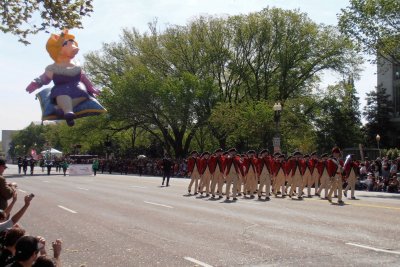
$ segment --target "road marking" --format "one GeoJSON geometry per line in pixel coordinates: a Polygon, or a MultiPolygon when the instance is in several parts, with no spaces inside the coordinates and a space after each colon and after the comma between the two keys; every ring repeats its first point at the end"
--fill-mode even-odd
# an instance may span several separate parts
{"type": "Polygon", "coordinates": [[[49,181],[45,180],[41,182],[47,183],[51,183],[49,181]]]}
{"type": "Polygon", "coordinates": [[[60,205],[58,205],[58,207],[67,211],[71,213],[76,214],[77,212],[73,210],[72,210],[60,205]]]}
{"type": "Polygon", "coordinates": [[[184,259],[191,262],[199,265],[205,267],[213,267],[213,266],[208,264],[195,259],[190,257],[184,257],[184,259]]]}
{"type": "Polygon", "coordinates": [[[400,252],[396,251],[394,251],[383,249],[376,248],[368,246],[352,243],[345,243],[348,245],[354,246],[362,248],[368,249],[379,252],[383,252],[388,253],[400,255],[400,252]]]}
{"type": "Polygon", "coordinates": [[[132,188],[138,188],[145,189],[148,187],[140,186],[129,186],[132,188]]]}
{"type": "Polygon", "coordinates": [[[143,202],[149,204],[153,205],[160,206],[168,208],[174,208],[171,206],[165,205],[151,202],[145,201],[143,202]]]}
{"type": "Polygon", "coordinates": [[[28,192],[20,189],[17,190],[23,193],[27,193],[28,192]]]}
{"type": "Polygon", "coordinates": [[[89,189],[80,187],[77,187],[77,189],[88,191],[89,191],[89,189]]]}

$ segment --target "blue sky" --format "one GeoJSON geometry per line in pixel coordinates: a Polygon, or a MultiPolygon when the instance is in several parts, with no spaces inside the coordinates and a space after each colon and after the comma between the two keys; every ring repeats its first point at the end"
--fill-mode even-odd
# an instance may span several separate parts
{"type": "MultiPolygon", "coordinates": [[[[307,14],[314,22],[335,25],[337,24],[337,14],[348,5],[348,0],[325,1],[321,0],[191,0],[94,0],[94,12],[91,16],[84,19],[84,29],[70,31],[76,38],[79,43],[80,49],[77,59],[83,64],[83,55],[91,51],[100,50],[103,44],[118,41],[122,28],[135,28],[142,32],[147,31],[147,24],[156,18],[161,29],[169,24],[176,24],[183,25],[192,18],[203,14],[218,15],[246,14],[250,12],[258,11],[266,7],[277,7],[287,9],[297,9],[307,14]]],[[[26,93],[25,89],[32,79],[43,73],[46,66],[53,63],[45,49],[45,44],[50,34],[42,33],[30,37],[31,45],[25,46],[17,41],[17,37],[0,33],[0,79],[1,83],[0,90],[0,130],[18,130],[27,126],[33,121],[40,121],[41,113],[39,103],[33,94],[26,93]]],[[[355,83],[361,102],[362,107],[365,103],[365,94],[376,87],[376,66],[365,62],[361,75],[361,79],[355,83]]],[[[327,73],[323,77],[320,87],[324,88],[329,84],[333,84],[342,77],[331,73],[327,73]]]]}

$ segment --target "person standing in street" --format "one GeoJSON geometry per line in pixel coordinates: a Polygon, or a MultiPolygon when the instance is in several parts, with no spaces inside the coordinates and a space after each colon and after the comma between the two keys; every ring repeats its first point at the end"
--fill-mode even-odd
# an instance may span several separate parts
{"type": "Polygon", "coordinates": [[[28,160],[26,156],[25,156],[22,162],[23,170],[24,175],[26,175],[28,166],[28,160]]]}
{"type": "Polygon", "coordinates": [[[23,161],[21,157],[18,157],[17,166],[18,164],[18,174],[21,174],[22,167],[23,165],[23,161]]]}
{"type": "Polygon", "coordinates": [[[343,192],[344,196],[347,197],[347,192],[350,188],[351,192],[351,199],[356,199],[354,194],[356,181],[357,181],[357,177],[359,176],[359,166],[353,159],[354,155],[348,155],[348,157],[346,160],[344,167],[345,175],[347,179],[347,185],[343,192]]]}
{"type": "Polygon", "coordinates": [[[95,177],[99,168],[99,162],[97,158],[95,159],[94,160],[92,165],[92,169],[93,171],[95,177]]]}
{"type": "Polygon", "coordinates": [[[34,173],[34,169],[36,162],[32,157],[29,162],[30,168],[30,174],[32,177],[34,173]]]}
{"type": "Polygon", "coordinates": [[[188,187],[188,193],[190,196],[193,183],[195,187],[194,190],[194,195],[198,194],[198,185],[200,178],[200,169],[199,171],[200,163],[200,159],[198,156],[198,152],[196,151],[192,151],[189,158],[188,159],[188,175],[191,179],[191,180],[188,187]]]}
{"type": "Polygon", "coordinates": [[[4,172],[6,168],[7,170],[6,162],[2,159],[0,159],[0,209],[4,210],[7,208],[8,204],[8,200],[12,198],[16,189],[17,185],[16,183],[7,183],[3,175],[4,172]]]}
{"type": "Polygon", "coordinates": [[[332,148],[332,153],[333,157],[328,160],[327,163],[328,171],[329,175],[331,178],[331,184],[330,189],[328,195],[328,201],[332,203],[332,194],[338,190],[338,204],[345,204],[342,200],[342,193],[343,189],[342,187],[343,183],[342,179],[343,167],[344,164],[342,160],[340,160],[341,150],[337,147],[332,148]]]}
{"type": "Polygon", "coordinates": [[[169,182],[171,174],[171,171],[173,164],[172,160],[168,154],[165,154],[165,155],[162,161],[163,175],[162,185],[164,185],[165,179],[167,178],[166,186],[168,187],[169,186],[169,182]]]}

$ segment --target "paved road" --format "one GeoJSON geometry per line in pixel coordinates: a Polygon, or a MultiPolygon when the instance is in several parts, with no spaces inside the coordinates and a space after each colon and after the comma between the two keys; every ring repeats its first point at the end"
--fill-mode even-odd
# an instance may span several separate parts
{"type": "MultiPolygon", "coordinates": [[[[227,202],[185,195],[188,179],[173,179],[170,187],[161,187],[161,178],[101,174],[95,177],[64,177],[60,175],[36,175],[32,177],[19,177],[9,175],[8,180],[17,182],[22,193],[35,193],[36,197],[21,222],[30,234],[44,236],[49,241],[61,237],[65,243],[62,257],[65,266],[275,266],[400,266],[400,195],[383,193],[357,192],[358,200],[345,200],[346,205],[338,206],[316,198],[300,201],[288,199],[272,199],[268,202],[249,199],[240,199],[236,202],[227,202]]],[[[16,167],[10,167],[6,174],[16,174],[16,167]]],[[[21,196],[14,211],[22,205],[21,196]]]]}

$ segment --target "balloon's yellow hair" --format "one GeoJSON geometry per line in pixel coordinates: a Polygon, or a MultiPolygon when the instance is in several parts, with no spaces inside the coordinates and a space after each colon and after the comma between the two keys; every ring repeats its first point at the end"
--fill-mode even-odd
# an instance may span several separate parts
{"type": "Polygon", "coordinates": [[[75,41],[75,36],[71,34],[68,33],[68,30],[64,30],[60,35],[54,34],[52,34],[48,40],[46,45],[46,49],[48,52],[51,58],[57,63],[59,56],[61,50],[63,45],[64,41],[73,40],[74,40],[77,46],[77,42],[75,41]]]}

